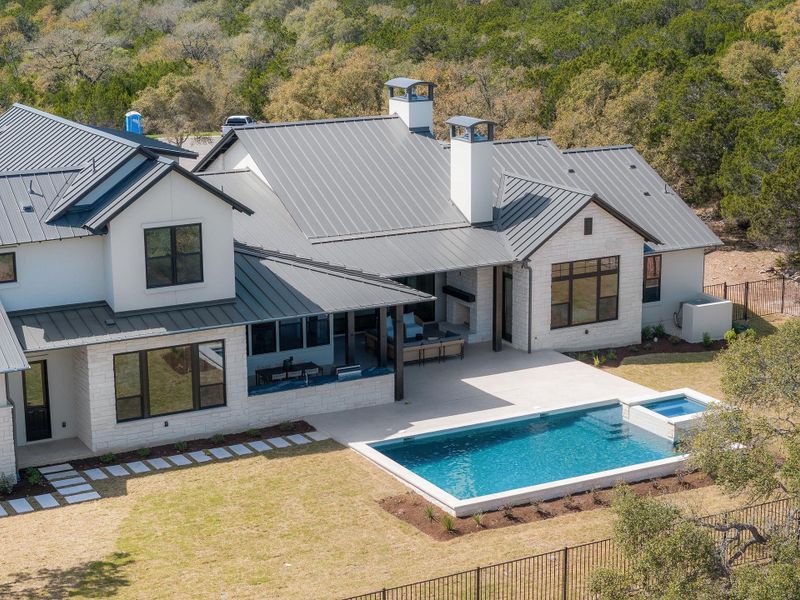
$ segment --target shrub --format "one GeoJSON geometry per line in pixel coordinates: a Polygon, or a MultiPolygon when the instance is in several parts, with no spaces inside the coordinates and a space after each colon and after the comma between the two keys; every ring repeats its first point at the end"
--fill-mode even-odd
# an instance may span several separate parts
{"type": "Polygon", "coordinates": [[[593,354],[593,363],[595,367],[600,367],[604,361],[603,357],[599,355],[595,354],[594,356],[593,354]]]}
{"type": "Polygon", "coordinates": [[[599,492],[596,488],[592,488],[590,492],[592,500],[592,502],[596,505],[600,505],[604,504],[603,500],[600,496],[599,492]]]}
{"type": "Polygon", "coordinates": [[[175,443],[174,448],[179,452],[185,452],[188,448],[188,443],[184,441],[180,441],[175,443]]]}
{"type": "Polygon", "coordinates": [[[38,485],[44,482],[44,477],[38,469],[32,467],[25,470],[25,477],[27,481],[30,485],[38,485]]]}
{"type": "Polygon", "coordinates": [[[648,342],[641,345],[642,349],[647,350],[653,349],[652,348],[652,343],[648,342]]]}
{"type": "Polygon", "coordinates": [[[571,494],[566,494],[563,498],[564,502],[564,506],[569,510],[577,509],[577,505],[573,498],[571,494]]]}
{"type": "Polygon", "coordinates": [[[583,352],[581,352],[577,354],[577,360],[583,362],[585,362],[587,358],[587,354],[583,352]]]}
{"type": "Polygon", "coordinates": [[[665,330],[662,324],[658,324],[654,329],[654,336],[658,338],[663,338],[666,334],[665,330]]]}
{"type": "Polygon", "coordinates": [[[727,344],[729,345],[734,341],[736,340],[737,334],[735,330],[733,329],[729,329],[724,335],[724,339],[727,344]]]}
{"type": "Polygon", "coordinates": [[[116,461],[116,457],[114,453],[107,453],[100,456],[100,462],[104,464],[110,464],[116,461]]]}
{"type": "Polygon", "coordinates": [[[513,512],[513,506],[509,504],[501,507],[501,509],[505,518],[509,520],[514,520],[515,516],[513,512]]]}
{"type": "Polygon", "coordinates": [[[432,522],[435,520],[435,513],[433,507],[430,505],[426,505],[424,509],[425,515],[428,520],[432,522]]]}
{"type": "Polygon", "coordinates": [[[636,353],[639,351],[639,347],[635,345],[632,345],[628,347],[628,351],[632,353],[636,353]]]}
{"type": "Polygon", "coordinates": [[[670,335],[668,339],[668,340],[672,345],[676,345],[680,344],[681,340],[682,339],[678,336],[674,335],[670,335]]]}
{"type": "Polygon", "coordinates": [[[285,421],[280,423],[278,427],[280,431],[284,432],[293,431],[295,428],[295,423],[291,421],[285,421]]]}
{"type": "Polygon", "coordinates": [[[222,434],[214,434],[216,435],[212,436],[211,440],[213,443],[218,445],[223,443],[225,440],[225,436],[222,434]]]}
{"type": "Polygon", "coordinates": [[[260,437],[260,430],[258,429],[252,428],[254,429],[248,429],[246,433],[251,437],[260,437]]]}
{"type": "Polygon", "coordinates": [[[535,512],[543,517],[549,516],[549,512],[545,509],[541,500],[536,500],[531,503],[532,508],[535,512]]]}
{"type": "Polygon", "coordinates": [[[703,336],[703,342],[704,347],[709,348],[712,346],[712,340],[709,333],[704,331],[703,336]]]}
{"type": "Polygon", "coordinates": [[[455,530],[455,522],[452,516],[448,514],[444,514],[441,519],[441,524],[444,530],[449,533],[453,533],[455,530]]]}
{"type": "Polygon", "coordinates": [[[482,528],[483,526],[483,516],[484,516],[482,512],[479,512],[472,515],[472,518],[478,528],[482,528]]]}
{"type": "Polygon", "coordinates": [[[642,330],[641,336],[643,340],[648,341],[652,340],[655,334],[654,328],[650,326],[645,326],[642,330]]]}
{"type": "Polygon", "coordinates": [[[137,452],[138,456],[142,458],[146,458],[150,456],[151,452],[151,449],[147,447],[144,447],[137,450],[137,452]]]}
{"type": "Polygon", "coordinates": [[[4,474],[0,472],[0,495],[9,495],[13,490],[13,485],[8,477],[4,474]]]}
{"type": "Polygon", "coordinates": [[[606,359],[610,361],[613,361],[617,359],[617,353],[615,349],[612,348],[607,351],[606,355],[606,359]]]}

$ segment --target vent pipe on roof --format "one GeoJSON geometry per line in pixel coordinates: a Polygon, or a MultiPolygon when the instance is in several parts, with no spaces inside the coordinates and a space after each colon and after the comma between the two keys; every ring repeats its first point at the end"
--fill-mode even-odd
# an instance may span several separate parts
{"type": "Polygon", "coordinates": [[[450,188],[451,200],[470,223],[483,223],[492,221],[495,195],[493,190],[494,134],[495,122],[461,116],[457,116],[448,120],[451,141],[450,150],[451,179],[450,188]]]}
{"type": "Polygon", "coordinates": [[[389,97],[389,114],[397,114],[412,132],[432,135],[433,129],[433,117],[434,83],[406,78],[396,78],[385,82],[389,97]]]}

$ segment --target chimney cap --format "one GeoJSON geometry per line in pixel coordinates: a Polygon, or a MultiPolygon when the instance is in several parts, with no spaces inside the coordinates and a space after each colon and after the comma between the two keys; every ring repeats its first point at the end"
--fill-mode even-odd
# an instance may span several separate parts
{"type": "Polygon", "coordinates": [[[388,80],[384,85],[388,90],[390,99],[408,101],[406,102],[433,101],[435,84],[433,82],[401,77],[388,80]],[[414,90],[418,86],[426,86],[427,90],[425,95],[417,95],[414,90]],[[395,95],[395,90],[404,90],[402,95],[395,95]]]}
{"type": "Polygon", "coordinates": [[[414,86],[423,84],[432,86],[436,86],[434,82],[413,79],[404,77],[396,77],[384,83],[385,87],[391,87],[407,89],[414,86]]]}
{"type": "Polygon", "coordinates": [[[457,138],[466,140],[470,142],[487,141],[492,141],[494,138],[494,129],[497,124],[493,120],[481,119],[462,115],[458,115],[450,118],[445,122],[449,126],[451,139],[457,138]],[[480,125],[486,125],[487,133],[485,137],[476,132],[476,127],[480,125]],[[456,132],[459,128],[465,130],[462,136],[456,132]]]}

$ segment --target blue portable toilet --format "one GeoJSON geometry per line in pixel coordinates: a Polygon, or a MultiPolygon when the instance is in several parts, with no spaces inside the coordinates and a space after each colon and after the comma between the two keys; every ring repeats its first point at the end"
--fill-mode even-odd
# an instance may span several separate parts
{"type": "Polygon", "coordinates": [[[142,134],[142,116],[140,112],[134,111],[130,111],[125,114],[125,131],[137,134],[142,134]]]}

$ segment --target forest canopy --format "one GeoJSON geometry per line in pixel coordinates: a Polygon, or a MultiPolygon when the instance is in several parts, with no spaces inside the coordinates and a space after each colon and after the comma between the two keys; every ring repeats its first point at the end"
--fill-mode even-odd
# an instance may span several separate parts
{"type": "Polygon", "coordinates": [[[387,109],[381,82],[398,74],[434,80],[438,86],[435,121],[439,136],[445,119],[459,112],[497,120],[501,138],[550,133],[561,147],[632,143],[692,205],[719,208],[725,217],[749,225],[752,238],[797,250],[800,237],[800,1],[723,0],[482,0],[0,0],[0,110],[16,100],[83,122],[119,127],[126,109],[142,110],[147,131],[182,140],[189,133],[217,130],[227,114],[243,113],[273,121],[375,114],[387,109]]]}

